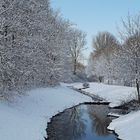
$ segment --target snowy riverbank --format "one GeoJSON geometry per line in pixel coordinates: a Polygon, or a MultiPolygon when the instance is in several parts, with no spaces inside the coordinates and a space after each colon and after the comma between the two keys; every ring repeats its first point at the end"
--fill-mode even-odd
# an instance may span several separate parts
{"type": "MultiPolygon", "coordinates": [[[[101,84],[102,83],[90,83],[90,88],[84,89],[81,90],[84,91],[90,94],[94,94],[99,96],[103,98],[107,101],[110,102],[110,106],[112,107],[119,106],[122,102],[123,101],[128,101],[134,99],[135,99],[136,95],[136,89],[131,87],[118,86],[101,84]]],[[[139,122],[140,115],[140,111],[136,111],[138,112],[132,112],[126,115],[121,116],[113,121],[108,127],[108,129],[113,130],[120,136],[118,138],[125,140],[139,140],[140,138],[139,129],[140,131],[140,120],[139,122]]],[[[81,83],[77,83],[75,84],[71,84],[71,86],[73,86],[78,89],[83,88],[82,84],[81,83]]]]}
{"type": "Polygon", "coordinates": [[[77,83],[69,85],[72,86],[77,89],[81,89],[83,91],[88,93],[92,95],[93,94],[98,96],[104,99],[105,101],[110,102],[109,106],[112,107],[118,106],[122,104],[123,102],[128,101],[129,101],[136,98],[136,88],[130,87],[120,86],[112,85],[108,85],[100,83],[89,83],[89,88],[83,89],[81,88],[83,88],[82,83],[77,83]]]}
{"type": "Polygon", "coordinates": [[[126,115],[120,117],[112,121],[110,125],[109,124],[108,129],[113,130],[120,136],[117,137],[123,140],[140,140],[140,132],[139,134],[140,126],[140,111],[136,111],[138,112],[132,112],[126,115]]]}
{"type": "MultiPolygon", "coordinates": [[[[26,96],[18,97],[15,99],[13,103],[9,103],[5,101],[0,101],[0,109],[1,113],[0,118],[0,140],[19,140],[17,139],[24,140],[42,140],[46,134],[45,130],[47,126],[47,122],[49,122],[51,117],[64,110],[67,108],[71,107],[80,103],[87,102],[92,102],[92,99],[89,97],[81,94],[73,90],[66,87],[67,86],[73,86],[78,89],[83,87],[81,83],[76,83],[68,85],[69,84],[62,84],[61,86],[53,88],[44,88],[33,90],[28,92],[26,96]]],[[[117,106],[121,104],[122,100],[129,100],[130,97],[135,99],[135,88],[119,86],[114,86],[96,83],[90,83],[90,88],[82,89],[83,91],[100,96],[110,103],[110,106],[117,106]]],[[[127,140],[139,140],[140,136],[139,134],[140,124],[139,117],[140,119],[140,111],[136,112],[132,112],[127,115],[121,116],[117,119],[113,120],[113,121],[108,127],[109,129],[114,130],[118,134],[120,139],[127,140]]]]}
{"type": "Polygon", "coordinates": [[[47,135],[46,134],[45,130],[47,126],[47,122],[49,122],[50,118],[60,112],[67,108],[71,107],[80,103],[87,102],[92,102],[91,98],[90,98],[70,89],[66,87],[62,86],[61,87],[51,88],[45,88],[33,90],[27,93],[27,95],[20,98],[16,98],[16,99],[13,103],[9,103],[2,101],[0,101],[0,113],[1,111],[0,118],[0,140],[43,140],[43,137],[47,135]]]}

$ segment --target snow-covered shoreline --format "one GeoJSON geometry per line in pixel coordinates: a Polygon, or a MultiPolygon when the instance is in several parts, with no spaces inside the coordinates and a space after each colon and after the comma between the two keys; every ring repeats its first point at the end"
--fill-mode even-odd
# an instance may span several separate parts
{"type": "MultiPolygon", "coordinates": [[[[82,91],[85,91],[90,94],[94,94],[105,99],[106,101],[110,102],[110,107],[113,107],[121,105],[121,103],[124,99],[124,101],[128,101],[136,98],[136,93],[135,95],[136,90],[135,88],[129,87],[118,86],[101,84],[102,83],[90,83],[90,87],[86,89],[82,89],[82,91]]],[[[140,120],[139,122],[140,115],[140,111],[136,111],[138,112],[132,112],[126,115],[123,115],[119,116],[119,118],[113,120],[108,127],[109,130],[113,130],[117,134],[119,139],[128,140],[140,140],[140,136],[139,132],[140,128],[140,120]]],[[[75,88],[79,89],[83,88],[82,83],[81,83],[70,84],[75,88]]]]}
{"type": "Polygon", "coordinates": [[[28,92],[27,95],[20,98],[16,98],[16,101],[13,103],[9,103],[2,101],[0,101],[0,108],[1,112],[0,119],[0,139],[5,140],[19,140],[17,139],[24,140],[42,140],[44,136],[46,136],[47,135],[45,131],[45,130],[47,126],[47,122],[49,122],[51,117],[55,115],[60,112],[64,111],[66,109],[84,102],[92,102],[92,99],[75,91],[64,86],[59,86],[61,87],[49,88],[44,88],[33,90],[28,92]]]}
{"type": "Polygon", "coordinates": [[[123,102],[128,101],[134,99],[136,99],[136,88],[132,87],[119,86],[113,85],[109,85],[101,83],[89,83],[90,85],[90,87],[85,89],[83,89],[82,90],[83,86],[82,83],[74,83],[70,85],[77,89],[81,89],[81,90],[82,91],[89,93],[90,95],[94,95],[98,96],[106,101],[110,103],[109,106],[112,107],[120,106],[123,102]]]}
{"type": "Polygon", "coordinates": [[[109,130],[113,130],[118,134],[118,138],[122,139],[123,140],[139,140],[140,138],[139,129],[140,131],[140,124],[139,120],[140,116],[140,111],[136,111],[138,112],[132,112],[126,115],[122,116],[121,116],[118,118],[113,120],[108,127],[109,130]]]}
{"type": "MultiPolygon", "coordinates": [[[[85,102],[93,102],[93,100],[89,97],[71,89],[65,86],[73,86],[78,89],[82,87],[82,83],[72,84],[62,84],[60,86],[53,88],[43,88],[32,90],[27,92],[26,96],[17,97],[13,103],[9,103],[5,101],[0,100],[0,109],[1,113],[0,118],[0,139],[5,140],[19,140],[17,139],[23,140],[27,139],[32,140],[42,140],[44,136],[46,137],[47,135],[45,131],[47,124],[50,120],[51,117],[65,110],[66,109],[85,102]]],[[[140,111],[136,112],[132,112],[126,115],[123,115],[116,119],[112,121],[112,123],[107,128],[116,132],[119,136],[120,139],[127,140],[139,140],[140,136],[139,134],[140,124],[139,120],[140,116],[140,111]]],[[[114,86],[102,84],[94,83],[90,83],[90,88],[82,89],[82,90],[101,97],[101,98],[105,98],[106,101],[110,102],[110,106],[120,105],[121,101],[119,100],[122,98],[127,101],[131,95],[131,99],[134,97],[133,94],[135,90],[134,88],[118,86],[114,86]]]]}

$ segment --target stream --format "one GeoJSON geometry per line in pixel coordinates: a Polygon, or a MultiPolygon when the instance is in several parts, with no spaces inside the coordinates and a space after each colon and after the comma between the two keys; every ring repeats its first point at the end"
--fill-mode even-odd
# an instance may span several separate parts
{"type": "Polygon", "coordinates": [[[111,122],[114,118],[112,117],[107,117],[108,113],[113,112],[109,109],[108,105],[100,104],[81,104],[81,105],[68,109],[67,109],[63,112],[53,117],[52,118],[50,124],[49,122],[46,131],[48,135],[48,136],[47,140],[117,140],[117,136],[111,131],[108,130],[107,127],[111,122]]]}

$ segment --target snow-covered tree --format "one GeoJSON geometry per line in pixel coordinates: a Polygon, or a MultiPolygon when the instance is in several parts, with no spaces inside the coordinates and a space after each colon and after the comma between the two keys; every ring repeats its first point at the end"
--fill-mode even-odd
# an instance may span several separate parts
{"type": "Polygon", "coordinates": [[[123,27],[120,31],[121,38],[122,38],[124,42],[121,48],[120,52],[122,59],[125,59],[122,61],[125,61],[125,64],[127,68],[126,70],[128,74],[129,73],[127,76],[129,77],[129,82],[132,82],[130,81],[135,80],[136,86],[137,86],[138,98],[140,102],[139,84],[140,74],[140,14],[139,14],[135,16],[132,16],[128,15],[126,19],[127,20],[122,20],[122,23],[123,27]]]}
{"type": "MultiPolygon", "coordinates": [[[[63,77],[64,72],[67,73],[69,68],[64,67],[67,63],[71,61],[70,52],[70,47],[72,43],[73,37],[71,36],[71,32],[75,32],[75,29],[71,27],[70,21],[65,20],[60,16],[58,12],[52,10],[49,3],[49,0],[2,0],[0,3],[0,62],[1,60],[0,67],[0,94],[4,97],[9,95],[5,93],[10,93],[9,96],[11,96],[11,93],[15,91],[20,91],[24,89],[43,86],[54,85],[58,83],[63,77]]],[[[78,40],[79,45],[81,40],[78,40]]]]}
{"type": "Polygon", "coordinates": [[[114,82],[112,81],[116,78],[116,74],[117,68],[115,66],[116,56],[115,58],[115,53],[118,48],[119,44],[115,37],[111,34],[108,32],[100,32],[93,40],[93,45],[94,51],[89,61],[89,65],[92,65],[87,67],[91,68],[90,73],[99,77],[99,79],[104,78],[104,80],[109,84],[114,82]]]}

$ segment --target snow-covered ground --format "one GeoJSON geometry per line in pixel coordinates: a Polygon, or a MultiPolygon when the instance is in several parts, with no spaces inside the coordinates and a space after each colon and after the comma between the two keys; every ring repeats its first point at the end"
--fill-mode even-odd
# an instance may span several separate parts
{"type": "Polygon", "coordinates": [[[27,95],[16,99],[13,103],[8,103],[4,101],[0,101],[0,140],[43,140],[43,136],[46,136],[45,128],[47,127],[47,122],[49,122],[50,118],[59,112],[60,112],[67,108],[71,107],[80,103],[89,101],[89,102],[93,101],[90,98],[70,89],[64,86],[60,86],[62,87],[50,88],[45,88],[33,90],[27,93],[27,95]]]}
{"type": "MultiPolygon", "coordinates": [[[[131,100],[135,98],[136,98],[136,88],[130,87],[120,86],[112,85],[108,85],[100,83],[89,83],[90,85],[90,87],[86,89],[82,89],[82,91],[84,91],[90,94],[98,95],[99,97],[104,98],[106,101],[110,102],[110,107],[118,106],[123,103],[122,102],[131,100]]],[[[72,84],[69,86],[73,86],[73,87],[78,89],[83,88],[82,83],[74,83],[76,84],[72,84]]]]}
{"type": "Polygon", "coordinates": [[[116,130],[115,131],[119,136],[120,139],[125,140],[140,140],[140,131],[139,133],[140,129],[140,111],[136,112],[130,113],[129,114],[122,116],[117,119],[113,120],[113,121],[108,127],[108,129],[112,130],[116,130]]]}
{"type": "MultiPolygon", "coordinates": [[[[73,84],[61,84],[61,86],[53,88],[43,88],[34,90],[27,92],[26,96],[18,97],[11,103],[6,102],[1,100],[0,103],[0,140],[42,140],[44,136],[46,136],[45,128],[47,127],[47,122],[49,122],[51,117],[64,110],[65,109],[73,106],[83,102],[92,102],[91,98],[81,94],[66,87],[67,86],[73,86],[76,88],[83,88],[82,83],[75,83],[73,84]]],[[[122,100],[128,100],[136,97],[136,92],[135,88],[119,86],[115,86],[102,84],[98,83],[90,83],[90,88],[86,89],[82,89],[82,90],[91,94],[94,94],[99,96],[110,102],[110,106],[117,106],[121,104],[122,100]]],[[[116,119],[110,124],[108,128],[115,131],[121,139],[126,140],[139,140],[140,138],[139,129],[140,131],[140,120],[139,122],[140,115],[140,111],[136,112],[133,112],[127,115],[121,116],[117,119],[116,119]]]]}

